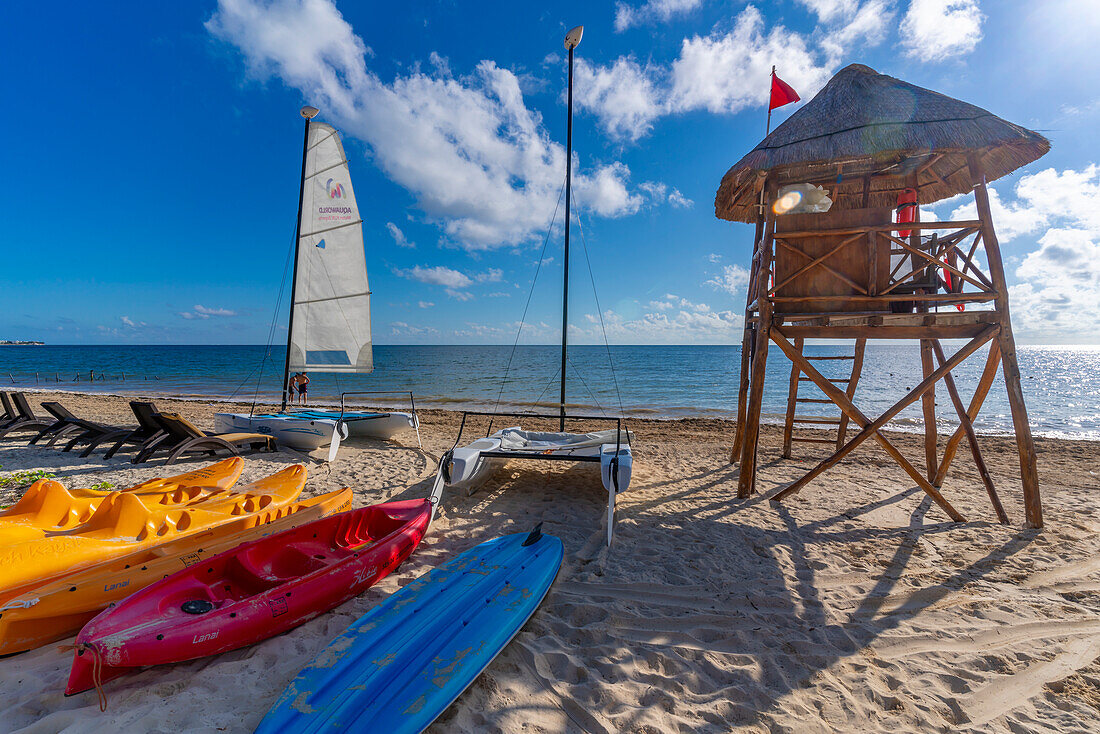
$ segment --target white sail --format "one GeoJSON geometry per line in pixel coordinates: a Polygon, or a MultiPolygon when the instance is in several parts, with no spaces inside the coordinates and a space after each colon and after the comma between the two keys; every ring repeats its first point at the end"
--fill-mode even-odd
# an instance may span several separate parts
{"type": "Polygon", "coordinates": [[[373,370],[370,321],[370,302],[361,223],[344,150],[338,134],[332,127],[322,123],[311,123],[304,172],[303,198],[298,249],[289,365],[292,372],[299,371],[361,373],[373,370]]]}

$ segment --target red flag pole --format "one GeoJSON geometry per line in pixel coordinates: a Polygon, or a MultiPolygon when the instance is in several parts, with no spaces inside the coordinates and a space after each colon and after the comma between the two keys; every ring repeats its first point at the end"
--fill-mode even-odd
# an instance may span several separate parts
{"type": "MultiPolygon", "coordinates": [[[[763,218],[764,206],[764,195],[765,197],[764,187],[761,187],[760,195],[760,199],[758,207],[760,217],[763,218]]],[[[770,123],[772,114],[772,110],[769,96],[769,101],[767,117],[765,139],[770,133],[770,123]]],[[[772,81],[769,85],[769,95],[774,81],[776,68],[773,64],[771,71],[771,77],[772,81]]]]}
{"type": "MultiPolygon", "coordinates": [[[[770,132],[770,123],[772,112],[772,108],[769,99],[769,107],[767,117],[766,131],[765,138],[770,132]]],[[[774,84],[774,80],[777,66],[773,65],[771,71],[771,83],[769,86],[769,94],[774,84]]]]}

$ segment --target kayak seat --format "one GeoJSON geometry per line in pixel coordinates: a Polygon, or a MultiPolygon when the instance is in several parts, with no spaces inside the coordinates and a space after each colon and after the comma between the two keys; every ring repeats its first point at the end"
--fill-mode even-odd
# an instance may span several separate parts
{"type": "Polygon", "coordinates": [[[61,530],[87,521],[95,507],[90,503],[77,501],[59,482],[51,480],[37,480],[13,506],[0,513],[0,517],[10,517],[33,521],[40,526],[56,530],[61,530]]]}
{"type": "Polygon", "coordinates": [[[403,523],[401,519],[392,517],[385,512],[376,508],[371,508],[371,512],[348,514],[338,526],[336,534],[336,542],[339,547],[348,548],[355,547],[374,542],[386,536],[402,527],[403,523]]]}
{"type": "Polygon", "coordinates": [[[235,576],[242,575],[244,581],[250,580],[265,588],[283,583],[308,574],[325,566],[322,560],[308,554],[293,545],[289,545],[278,549],[273,553],[262,547],[252,548],[238,553],[235,558],[233,572],[235,576]]]}

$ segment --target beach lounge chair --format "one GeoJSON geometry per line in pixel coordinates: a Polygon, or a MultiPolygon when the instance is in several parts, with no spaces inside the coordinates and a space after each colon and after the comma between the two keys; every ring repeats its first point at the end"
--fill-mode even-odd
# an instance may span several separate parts
{"type": "Polygon", "coordinates": [[[75,415],[58,402],[45,402],[41,406],[56,419],[53,423],[39,432],[30,440],[29,444],[35,444],[44,439],[48,439],[46,445],[51,446],[63,438],[69,439],[64,450],[69,451],[78,443],[97,436],[118,434],[125,430],[119,428],[80,418],[75,415]]]}
{"type": "Polygon", "coordinates": [[[18,415],[14,409],[11,400],[6,392],[0,391],[0,401],[2,401],[3,412],[0,416],[0,428],[5,427],[18,419],[18,415]]]}
{"type": "MultiPolygon", "coordinates": [[[[130,429],[80,418],[57,402],[45,402],[41,406],[57,419],[56,423],[31,440],[32,445],[48,431],[52,433],[51,439],[47,442],[48,447],[63,437],[68,439],[63,451],[67,452],[81,444],[91,444],[93,447],[102,441],[115,440],[129,433],[130,429]]],[[[87,456],[90,451],[84,451],[81,456],[87,456]]]]}
{"type": "Polygon", "coordinates": [[[9,432],[24,431],[39,431],[52,425],[54,421],[41,419],[36,416],[30,406],[24,394],[20,392],[13,392],[9,395],[4,393],[5,410],[9,410],[16,415],[16,419],[0,427],[0,437],[5,437],[9,432]],[[9,402],[8,397],[13,406],[6,404],[9,402]]]}
{"type": "Polygon", "coordinates": [[[169,452],[166,464],[174,463],[181,455],[192,453],[205,453],[216,455],[219,450],[224,450],[233,455],[239,455],[241,448],[246,447],[260,451],[275,451],[276,444],[273,436],[255,433],[228,433],[216,434],[202,431],[178,414],[172,413],[154,413],[153,420],[164,431],[163,435],[152,440],[131,459],[132,463],[143,463],[159,451],[165,450],[169,452]]]}
{"type": "MultiPolygon", "coordinates": [[[[161,436],[165,432],[153,417],[158,412],[154,403],[146,401],[130,401],[129,405],[137,420],[139,426],[125,435],[121,436],[113,446],[104,455],[104,459],[110,459],[125,446],[130,445],[136,446],[139,452],[143,449],[153,440],[161,436]]],[[[91,444],[81,455],[86,456],[92,452],[99,442],[91,444]]]]}

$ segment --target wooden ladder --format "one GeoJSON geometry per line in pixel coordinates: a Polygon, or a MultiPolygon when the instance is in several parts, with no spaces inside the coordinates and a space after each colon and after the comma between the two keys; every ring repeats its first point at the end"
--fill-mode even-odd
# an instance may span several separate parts
{"type": "MultiPolygon", "coordinates": [[[[792,364],[790,378],[788,400],[784,426],[782,457],[791,458],[793,442],[828,444],[835,444],[837,451],[844,445],[849,419],[845,413],[837,417],[803,416],[796,415],[798,404],[830,404],[834,402],[823,395],[820,397],[802,398],[798,396],[800,382],[810,382],[809,378],[804,376],[796,364],[792,364]],[[796,423],[802,426],[813,425],[836,426],[837,434],[835,439],[818,436],[795,436],[794,431],[796,423]]],[[[849,378],[829,378],[832,383],[846,385],[845,392],[849,400],[853,399],[862,368],[866,338],[854,339],[854,347],[852,355],[824,355],[814,356],[802,355],[808,360],[842,360],[853,362],[849,378]]],[[[793,343],[799,354],[803,353],[804,340],[800,338],[793,343]]]]}

